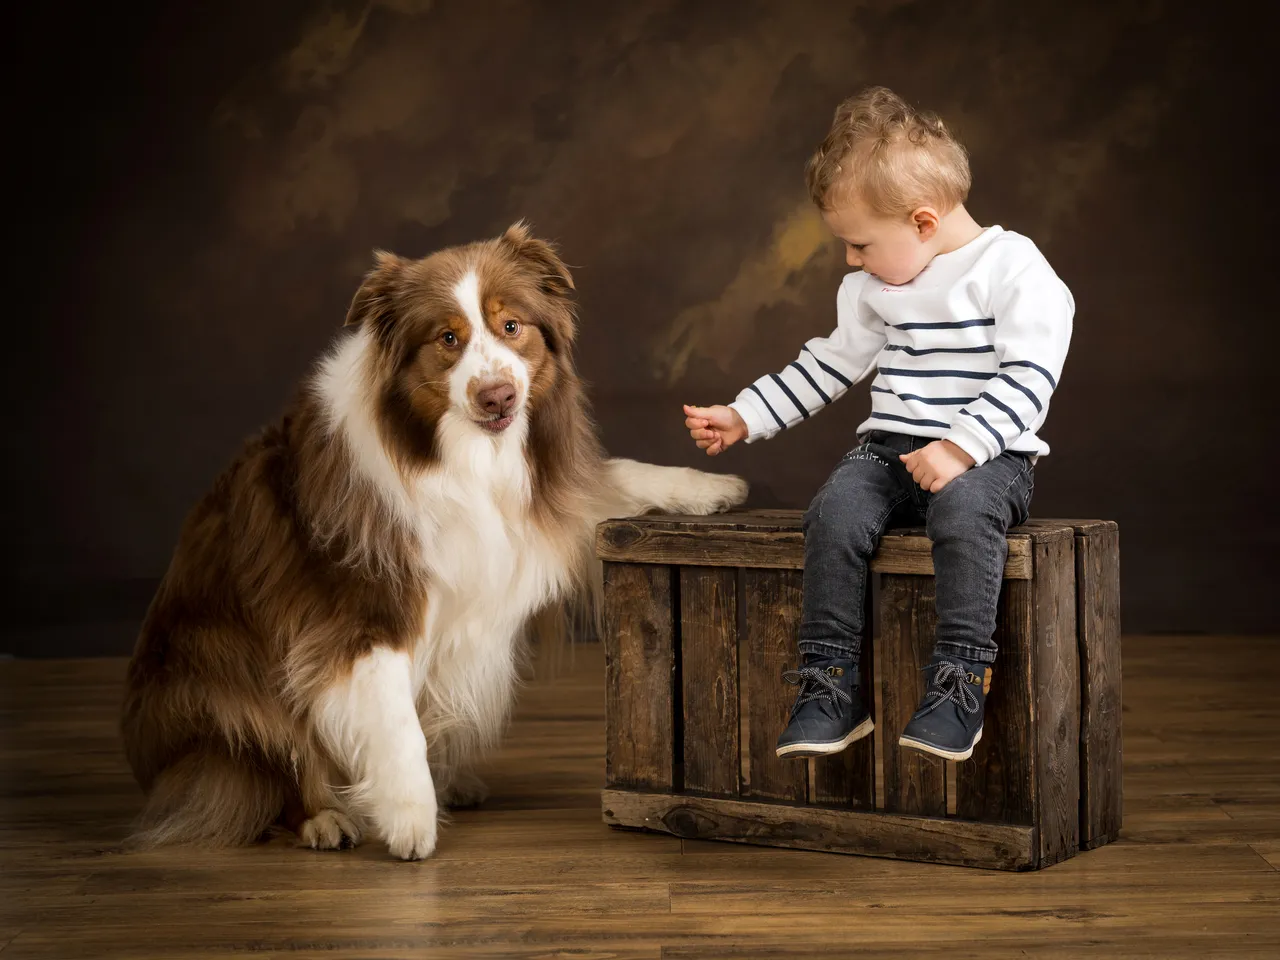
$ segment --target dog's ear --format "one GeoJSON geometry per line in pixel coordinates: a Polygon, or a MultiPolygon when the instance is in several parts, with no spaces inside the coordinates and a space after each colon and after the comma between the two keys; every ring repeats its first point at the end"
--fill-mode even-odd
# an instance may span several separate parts
{"type": "Polygon", "coordinates": [[[499,241],[518,257],[530,271],[536,274],[540,289],[546,294],[568,300],[574,290],[574,283],[569,269],[557,254],[555,248],[548,242],[532,237],[529,225],[522,219],[508,228],[499,241]]]}
{"type": "Polygon", "coordinates": [[[401,258],[387,251],[377,250],[375,254],[375,266],[367,274],[352,300],[345,321],[345,326],[370,325],[371,329],[383,327],[391,319],[393,311],[393,294],[399,285],[405,261],[401,258]]]}

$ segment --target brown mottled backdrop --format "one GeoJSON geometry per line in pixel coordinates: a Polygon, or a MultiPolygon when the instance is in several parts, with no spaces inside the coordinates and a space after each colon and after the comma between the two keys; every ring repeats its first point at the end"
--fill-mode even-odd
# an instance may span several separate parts
{"type": "Polygon", "coordinates": [[[803,506],[847,446],[868,405],[865,383],[821,417],[779,438],[708,462],[686,439],[678,404],[726,402],[748,381],[789,361],[806,338],[830,330],[843,261],[806,200],[801,170],[838,100],[867,82],[883,83],[944,115],[972,151],[974,216],[1032,236],[1077,295],[1073,348],[1044,433],[1054,450],[1037,471],[1036,513],[1114,518],[1122,524],[1125,628],[1132,631],[1275,631],[1275,439],[1273,293],[1274,92],[1265,35],[1222,4],[861,0],[797,2],[387,0],[277,3],[57,5],[23,14],[9,85],[10,220],[22,249],[12,260],[10,325],[20,344],[8,357],[10,622],[5,649],[31,654],[129,649],[132,618],[166,564],[181,518],[245,436],[274,414],[338,329],[351,293],[377,246],[412,255],[486,236],[525,216],[577,266],[584,328],[579,355],[609,450],[621,455],[742,472],[754,483],[755,504],[803,506]],[[78,627],[84,619],[121,621],[115,631],[78,627]]]}

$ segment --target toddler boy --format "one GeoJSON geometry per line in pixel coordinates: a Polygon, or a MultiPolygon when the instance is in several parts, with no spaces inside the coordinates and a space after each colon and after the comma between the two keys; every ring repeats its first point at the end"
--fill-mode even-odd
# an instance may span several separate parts
{"type": "Polygon", "coordinates": [[[696,444],[714,456],[737,442],[769,438],[815,414],[871,374],[872,414],[858,427],[858,444],[837,466],[804,515],[805,558],[799,668],[783,676],[799,687],[788,725],[777,741],[778,756],[803,757],[836,753],[874,729],[860,686],[859,663],[869,562],[886,527],[924,522],[933,546],[938,624],[934,654],[925,671],[926,692],[898,742],[951,760],[967,759],[981,736],[984,705],[997,652],[993,637],[1009,527],[1026,521],[1032,494],[1034,463],[1050,449],[1038,435],[1060,376],[1072,330],[1074,298],[1030,239],[997,226],[981,227],[964,208],[971,182],[966,152],[936,116],[915,110],[884,87],[875,87],[840,104],[826,139],[806,166],[808,191],[857,272],[846,275],[837,293],[837,327],[829,337],[811,339],[785,370],[758,379],[726,406],[683,408],[696,444]]]}

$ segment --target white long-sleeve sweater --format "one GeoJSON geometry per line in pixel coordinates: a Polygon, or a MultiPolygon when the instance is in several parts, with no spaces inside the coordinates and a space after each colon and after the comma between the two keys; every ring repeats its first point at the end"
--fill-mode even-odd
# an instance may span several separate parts
{"type": "Polygon", "coordinates": [[[1047,416],[1051,394],[1057,387],[1071,336],[1074,311],[1074,297],[1030,239],[993,225],[964,247],[935,257],[913,281],[896,287],[863,272],[847,274],[837,294],[837,329],[828,337],[809,340],[797,359],[779,373],[766,375],[742,391],[732,404],[749,427],[747,442],[767,438],[815,414],[872,372],[872,412],[857,431],[879,430],[952,440],[980,464],[1008,449],[1041,457],[1050,447],[1036,434],[1047,416]]]}

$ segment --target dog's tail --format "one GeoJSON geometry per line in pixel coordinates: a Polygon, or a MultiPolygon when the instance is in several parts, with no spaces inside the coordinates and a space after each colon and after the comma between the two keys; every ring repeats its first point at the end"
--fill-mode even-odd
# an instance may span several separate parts
{"type": "Polygon", "coordinates": [[[247,756],[232,756],[227,752],[213,748],[193,750],[159,773],[152,784],[136,832],[129,840],[129,846],[144,848],[177,843],[190,843],[214,846],[231,846],[249,844],[260,838],[280,816],[284,803],[284,784],[281,774],[247,756]]]}

